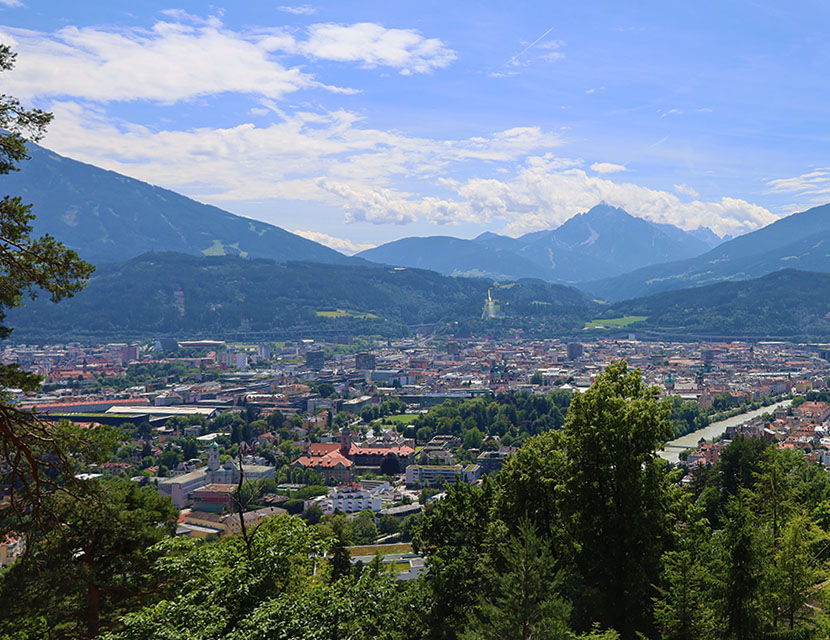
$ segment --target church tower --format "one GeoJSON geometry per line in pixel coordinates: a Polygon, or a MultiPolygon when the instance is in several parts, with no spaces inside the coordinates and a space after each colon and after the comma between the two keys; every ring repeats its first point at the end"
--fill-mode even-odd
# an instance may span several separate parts
{"type": "Polygon", "coordinates": [[[208,471],[214,472],[218,470],[220,466],[219,446],[215,442],[210,445],[209,449],[208,462],[208,471]]]}
{"type": "Polygon", "coordinates": [[[341,441],[340,452],[344,457],[348,457],[351,447],[352,442],[351,437],[351,432],[348,425],[341,430],[341,441]]]}

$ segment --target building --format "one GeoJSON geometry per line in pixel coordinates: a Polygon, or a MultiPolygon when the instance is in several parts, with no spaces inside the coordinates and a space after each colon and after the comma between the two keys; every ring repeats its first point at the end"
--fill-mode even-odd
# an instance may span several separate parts
{"type": "MultiPolygon", "coordinates": [[[[236,485],[239,481],[239,467],[232,459],[228,459],[224,464],[220,464],[219,446],[214,441],[208,449],[208,467],[174,477],[161,479],[158,484],[157,489],[160,494],[169,496],[178,509],[182,509],[192,503],[195,491],[212,484],[236,485]]],[[[245,480],[257,480],[275,477],[276,471],[272,466],[249,464],[242,464],[242,472],[245,480]]]]}
{"type": "Polygon", "coordinates": [[[234,504],[233,493],[237,489],[237,485],[216,483],[207,485],[197,489],[192,492],[193,511],[198,511],[218,513],[230,513],[234,511],[234,504]]]}
{"type": "Polygon", "coordinates": [[[340,484],[352,482],[355,477],[355,463],[342,455],[339,450],[336,449],[320,456],[304,455],[297,459],[291,466],[312,469],[320,473],[324,478],[327,483],[335,483],[340,484]]]}
{"type": "Polygon", "coordinates": [[[341,484],[352,482],[357,467],[371,467],[390,474],[398,473],[414,460],[415,450],[408,445],[392,446],[380,446],[361,447],[352,442],[351,432],[347,427],[341,431],[340,442],[320,443],[310,443],[306,453],[291,465],[315,469],[324,475],[326,481],[341,484]]]}
{"type": "Polygon", "coordinates": [[[363,511],[368,509],[376,513],[381,510],[382,502],[377,492],[368,490],[358,484],[346,484],[340,486],[330,494],[328,498],[322,501],[320,505],[323,512],[329,514],[337,512],[346,513],[354,513],[363,511]]]}
{"type": "Polygon", "coordinates": [[[580,343],[569,343],[567,346],[567,356],[569,360],[574,360],[579,358],[583,355],[584,351],[583,345],[580,343]]]}
{"type": "Polygon", "coordinates": [[[409,465],[406,469],[406,485],[418,484],[422,486],[441,487],[445,482],[454,483],[458,481],[472,483],[480,478],[481,468],[478,464],[472,465],[409,465]]]}
{"type": "Polygon", "coordinates": [[[25,542],[23,537],[15,537],[7,536],[0,544],[0,568],[7,567],[11,565],[16,559],[22,555],[25,550],[25,542]]]}
{"type": "MultiPolygon", "coordinates": [[[[177,529],[176,534],[180,536],[187,536],[199,538],[219,537],[241,533],[241,521],[238,514],[224,514],[213,512],[198,511],[194,510],[184,516],[177,529]]],[[[247,512],[243,514],[245,524],[249,531],[254,529],[267,519],[277,515],[283,515],[287,513],[284,509],[276,507],[265,507],[265,508],[247,512]]]]}
{"type": "Polygon", "coordinates": [[[206,480],[206,474],[204,470],[198,470],[174,477],[161,479],[157,485],[157,489],[160,494],[170,497],[174,504],[179,509],[183,509],[192,501],[192,494],[195,490],[208,484],[206,480]]]}
{"type": "Polygon", "coordinates": [[[317,350],[315,351],[308,351],[305,355],[306,366],[311,370],[315,371],[319,371],[323,369],[325,365],[325,356],[323,350],[317,350]]]}
{"type": "Polygon", "coordinates": [[[139,359],[139,345],[129,345],[122,348],[120,354],[120,358],[123,362],[127,362],[134,361],[139,359]]]}
{"type": "Polygon", "coordinates": [[[358,353],[355,357],[355,368],[359,370],[374,370],[376,367],[376,355],[369,353],[358,353]]]}
{"type": "Polygon", "coordinates": [[[477,457],[477,461],[481,469],[482,476],[499,471],[502,467],[506,458],[508,457],[509,453],[501,451],[484,451],[477,457]]]}

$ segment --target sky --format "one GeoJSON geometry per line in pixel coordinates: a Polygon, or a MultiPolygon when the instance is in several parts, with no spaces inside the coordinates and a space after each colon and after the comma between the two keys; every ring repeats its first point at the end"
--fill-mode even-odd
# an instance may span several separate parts
{"type": "Polygon", "coordinates": [[[0,91],[55,114],[43,145],[61,154],[183,193],[234,213],[269,222],[348,253],[408,236],[445,235],[472,238],[486,230],[513,236],[553,227],[603,201],[646,219],[692,229],[706,225],[721,236],[743,234],[791,213],[830,201],[830,119],[826,108],[830,103],[830,4],[823,2],[528,2],[340,1],[291,4],[254,0],[224,4],[166,1],[0,0],[0,40],[18,52],[16,67],[0,76],[0,91]]]}

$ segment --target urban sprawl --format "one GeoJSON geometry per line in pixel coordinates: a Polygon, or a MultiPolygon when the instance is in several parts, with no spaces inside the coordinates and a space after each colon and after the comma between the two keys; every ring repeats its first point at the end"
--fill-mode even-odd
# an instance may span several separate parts
{"type": "MultiPolygon", "coordinates": [[[[479,482],[484,475],[494,473],[534,430],[534,424],[520,424],[508,399],[523,395],[571,394],[586,389],[608,364],[623,359],[641,371],[645,381],[678,406],[691,407],[699,425],[717,430],[704,440],[695,429],[669,444],[661,454],[685,468],[684,482],[690,481],[696,469],[717,463],[720,453],[737,434],[770,440],[780,448],[801,448],[812,463],[830,466],[830,394],[825,395],[830,374],[830,351],[825,345],[758,342],[713,343],[641,341],[631,334],[627,339],[601,338],[589,341],[454,339],[429,337],[395,340],[341,338],[331,343],[310,340],[257,344],[235,344],[214,340],[163,340],[141,344],[5,346],[1,360],[43,376],[42,390],[37,395],[18,393],[14,402],[50,422],[64,420],[83,426],[102,424],[120,427],[124,438],[113,460],[89,469],[86,475],[113,474],[154,486],[181,510],[177,534],[202,538],[221,537],[285,512],[314,519],[330,513],[353,517],[362,542],[384,551],[383,543],[407,542],[407,531],[448,482],[479,482]],[[483,429],[470,416],[441,414],[441,405],[480,399],[493,420],[483,429]],[[255,483],[249,509],[239,509],[238,490],[245,483],[255,483]],[[718,430],[719,420],[729,417],[729,424],[718,430]]],[[[384,561],[401,564],[400,579],[417,576],[424,562],[404,546],[390,544],[384,561]]],[[[21,539],[9,538],[0,544],[0,563],[7,565],[23,552],[21,539]]]]}

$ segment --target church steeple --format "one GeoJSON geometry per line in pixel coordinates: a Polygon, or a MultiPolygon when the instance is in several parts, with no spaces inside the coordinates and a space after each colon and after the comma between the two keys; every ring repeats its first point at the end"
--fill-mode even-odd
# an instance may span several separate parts
{"type": "Polygon", "coordinates": [[[210,445],[209,449],[208,462],[208,471],[216,471],[220,468],[220,463],[219,448],[216,442],[215,442],[210,445]]]}
{"type": "Polygon", "coordinates": [[[340,452],[344,457],[348,456],[351,449],[352,440],[351,439],[351,432],[348,425],[341,430],[341,441],[340,452]]]}

